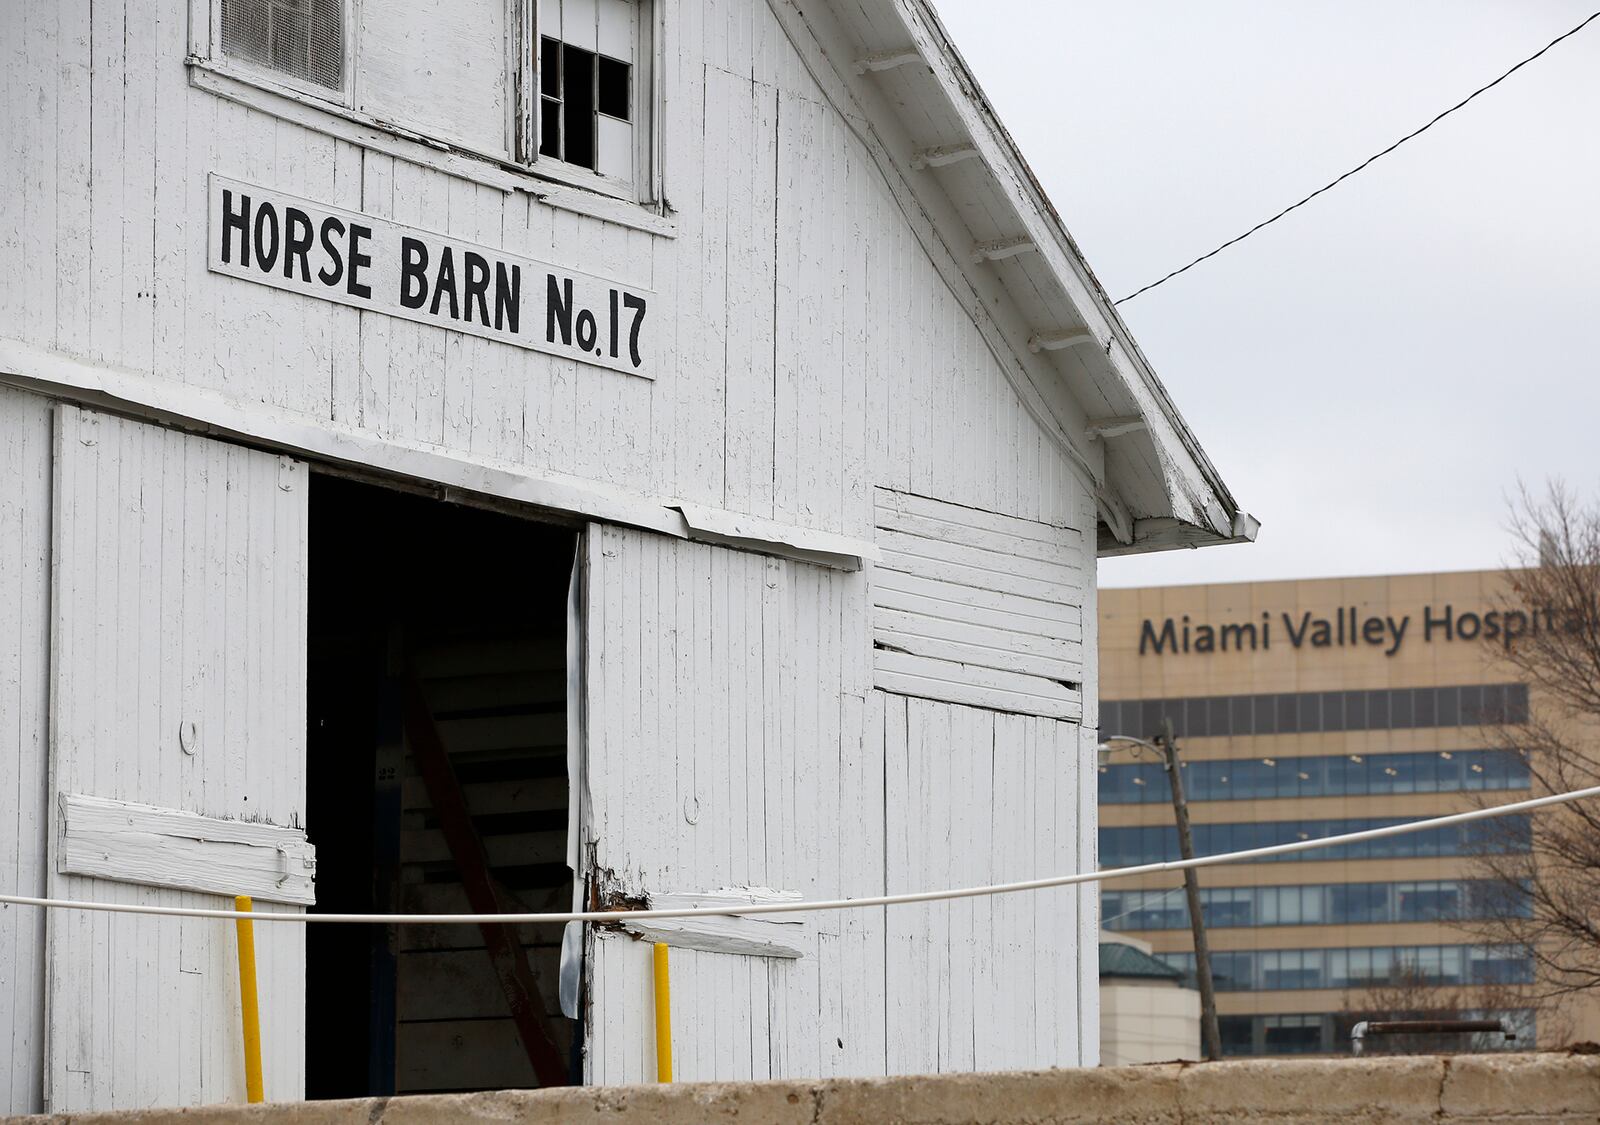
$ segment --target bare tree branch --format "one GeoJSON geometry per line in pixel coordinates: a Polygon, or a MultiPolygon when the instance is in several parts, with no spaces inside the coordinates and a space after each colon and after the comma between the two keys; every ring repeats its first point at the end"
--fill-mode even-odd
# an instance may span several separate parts
{"type": "MultiPolygon", "coordinates": [[[[1524,760],[1534,793],[1556,793],[1600,783],[1600,614],[1600,504],[1584,502],[1558,481],[1536,496],[1523,486],[1511,504],[1510,528],[1518,548],[1498,607],[1504,620],[1525,626],[1514,637],[1510,628],[1492,642],[1492,657],[1529,688],[1532,704],[1526,717],[1483,716],[1486,739],[1524,760]]],[[[1494,881],[1519,909],[1464,924],[1487,942],[1528,946],[1537,970],[1533,994],[1546,1002],[1600,988],[1600,802],[1577,802],[1542,811],[1532,819],[1531,839],[1520,843],[1508,837],[1520,827],[1511,823],[1486,834],[1474,863],[1478,877],[1494,881]]]]}

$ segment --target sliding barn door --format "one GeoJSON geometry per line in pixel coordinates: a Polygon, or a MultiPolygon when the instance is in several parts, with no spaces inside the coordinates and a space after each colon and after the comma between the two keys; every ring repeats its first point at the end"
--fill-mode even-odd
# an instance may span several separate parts
{"type": "MultiPolygon", "coordinates": [[[[50,892],[57,896],[129,903],[228,907],[235,892],[256,894],[259,910],[297,910],[310,899],[313,862],[304,840],[307,470],[302,463],[223,442],[60,405],[54,453],[50,892]]],[[[46,1110],[54,1112],[244,1100],[244,1085],[234,928],[232,922],[52,910],[47,927],[46,1110]]],[[[267,1097],[295,1098],[302,1093],[304,994],[302,926],[256,925],[267,1097]]]]}

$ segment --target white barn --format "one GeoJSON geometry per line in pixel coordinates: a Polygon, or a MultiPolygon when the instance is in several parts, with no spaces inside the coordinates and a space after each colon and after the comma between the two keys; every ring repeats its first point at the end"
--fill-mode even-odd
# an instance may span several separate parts
{"type": "MultiPolygon", "coordinates": [[[[433,911],[879,893],[1018,879],[1095,865],[1095,557],[1254,537],[923,0],[16,0],[0,8],[7,100],[0,179],[0,832],[0,892],[213,907],[250,892],[262,911],[433,911]]],[[[1097,1060],[1097,892],[1088,888],[943,905],[669,926],[678,1078],[692,1080],[1092,1064],[1097,1060]]],[[[257,925],[269,1098],[653,1079],[648,945],[633,931],[257,925]]],[[[239,1100],[244,1088],[231,923],[0,907],[0,1110],[63,1110],[239,1100]]]]}

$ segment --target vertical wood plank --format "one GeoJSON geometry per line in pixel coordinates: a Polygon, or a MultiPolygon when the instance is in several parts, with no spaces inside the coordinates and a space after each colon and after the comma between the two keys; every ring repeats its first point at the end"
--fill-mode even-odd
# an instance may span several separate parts
{"type": "MultiPolygon", "coordinates": [[[[9,273],[6,306],[15,321],[11,330],[30,341],[51,345],[57,336],[57,300],[55,280],[59,243],[55,209],[60,188],[53,154],[59,111],[58,90],[48,71],[73,45],[60,41],[61,28],[53,5],[11,5],[2,18],[8,47],[6,62],[15,136],[0,189],[8,192],[0,225],[0,249],[15,266],[9,273]]],[[[69,115],[79,107],[68,104],[69,115]]]]}
{"type": "Polygon", "coordinates": [[[757,324],[770,319],[770,283],[764,287],[757,283],[763,261],[771,261],[770,217],[766,217],[767,230],[756,234],[763,223],[759,202],[764,184],[769,192],[776,160],[771,133],[765,130],[759,114],[764,90],[746,77],[708,71],[708,95],[724,108],[724,126],[734,138],[723,153],[728,169],[727,181],[740,186],[723,200],[724,292],[723,420],[724,452],[722,503],[727,510],[770,515],[770,506],[763,513],[756,481],[760,468],[767,464],[771,449],[761,436],[770,430],[770,378],[762,379],[757,324]]]}
{"type": "Polygon", "coordinates": [[[130,13],[124,22],[123,116],[120,158],[122,211],[119,236],[122,266],[119,300],[122,307],[123,339],[119,358],[122,364],[144,372],[154,369],[156,205],[157,143],[169,138],[157,99],[156,82],[163,69],[157,63],[167,45],[158,40],[159,22],[148,14],[130,13]]]}
{"type": "MultiPolygon", "coordinates": [[[[51,409],[47,399],[0,387],[0,721],[0,886],[7,894],[42,895],[45,891],[47,804],[47,719],[49,680],[51,409]]],[[[9,1048],[0,1064],[0,1107],[12,1114],[38,1113],[43,1109],[45,920],[40,910],[0,907],[0,993],[11,1000],[0,1008],[0,1046],[9,1048]]]]}
{"type": "MultiPolygon", "coordinates": [[[[90,0],[65,0],[50,6],[57,18],[53,171],[56,239],[55,278],[40,280],[54,289],[55,318],[54,335],[58,346],[69,354],[84,355],[90,343],[85,332],[91,306],[89,248],[91,235],[91,193],[84,188],[89,184],[91,139],[89,106],[91,97],[90,0]]],[[[41,64],[48,54],[35,58],[41,64]]],[[[41,76],[46,85],[52,79],[41,76]]]]}
{"type": "Polygon", "coordinates": [[[113,362],[119,360],[122,342],[123,201],[121,159],[123,150],[124,112],[124,38],[125,20],[122,3],[104,3],[91,6],[89,42],[92,61],[88,77],[94,112],[86,115],[90,137],[88,179],[90,202],[89,290],[92,315],[87,325],[91,356],[113,362]]]}
{"type": "MultiPolygon", "coordinates": [[[[75,792],[284,824],[304,822],[306,469],[291,460],[63,405],[59,409],[54,478],[51,793],[75,792]],[[180,748],[178,731],[194,723],[193,755],[180,748]],[[185,514],[195,504],[209,518],[191,521],[185,514]]],[[[56,914],[48,922],[49,1067],[46,1106],[54,1112],[140,1104],[180,1105],[231,1099],[242,1089],[231,935],[223,926],[172,928],[168,919],[127,916],[85,918],[56,914]],[[193,1055],[172,1052],[165,1031],[192,1028],[193,1055]]],[[[257,938],[264,978],[271,981],[269,1097],[299,1097],[303,1062],[303,936],[298,927],[264,928],[257,938]]],[[[47,887],[57,896],[157,904],[220,899],[51,873],[47,887]]]]}
{"type": "MultiPolygon", "coordinates": [[[[393,430],[390,417],[392,348],[391,339],[397,325],[395,318],[362,312],[360,321],[359,380],[355,419],[358,426],[380,436],[389,436],[393,430]]],[[[378,217],[391,217],[393,210],[394,158],[367,150],[364,154],[361,186],[363,211],[378,217]]],[[[447,337],[447,350],[455,337],[447,337]]]]}

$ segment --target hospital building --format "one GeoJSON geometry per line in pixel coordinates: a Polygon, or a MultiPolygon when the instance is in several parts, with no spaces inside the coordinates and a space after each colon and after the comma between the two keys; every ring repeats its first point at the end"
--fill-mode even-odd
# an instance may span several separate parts
{"type": "MultiPolygon", "coordinates": [[[[1532,797],[1528,761],[1506,733],[1540,704],[1499,655],[1519,637],[1552,625],[1547,613],[1511,600],[1503,571],[1469,572],[1104,590],[1101,596],[1102,734],[1150,739],[1170,719],[1178,741],[1198,856],[1308,840],[1532,797]]],[[[1540,1005],[1531,951],[1488,939],[1482,920],[1531,910],[1527,887],[1487,878],[1480,855],[1532,847],[1529,818],[1511,816],[1201,869],[1201,899],[1211,950],[1225,1054],[1329,1053],[1348,1050],[1351,1025],[1376,1003],[1504,1020],[1518,1038],[1484,1037],[1472,1047],[1546,1046],[1593,1037],[1593,1014],[1540,1005]]],[[[1178,857],[1169,782],[1159,761],[1130,743],[1115,743],[1099,763],[1100,863],[1115,868],[1178,857]]],[[[1102,894],[1102,927],[1149,942],[1156,957],[1194,978],[1193,944],[1181,876],[1169,873],[1108,882],[1102,894]]]]}

